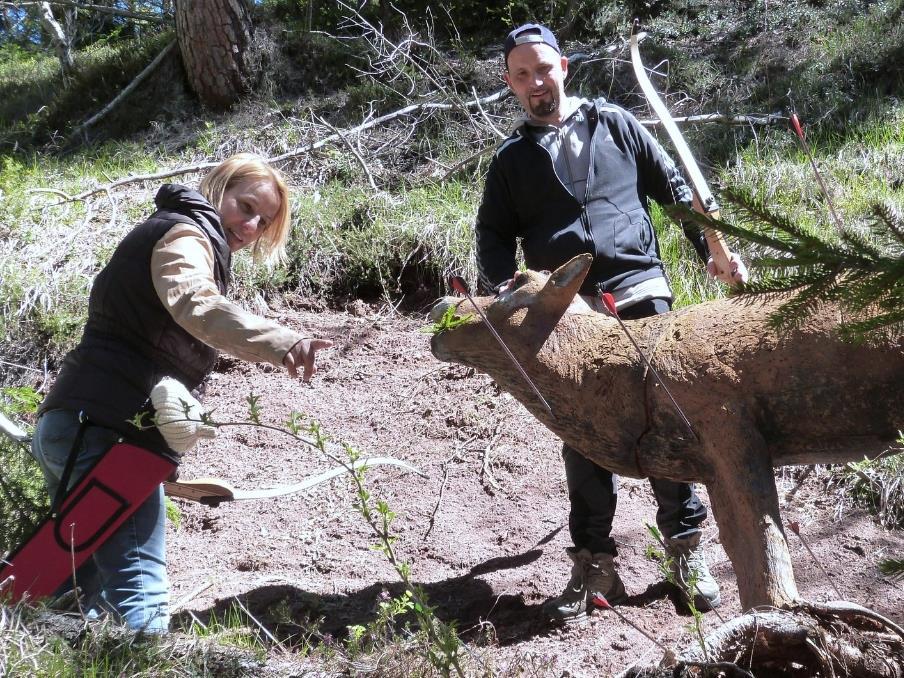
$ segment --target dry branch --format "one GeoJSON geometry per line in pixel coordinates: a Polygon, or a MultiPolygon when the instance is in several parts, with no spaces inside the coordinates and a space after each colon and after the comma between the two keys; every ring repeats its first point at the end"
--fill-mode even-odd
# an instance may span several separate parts
{"type": "MultiPolygon", "coordinates": [[[[297,147],[286,152],[266,159],[269,164],[278,164],[317,150],[336,141],[345,142],[346,138],[395,120],[427,111],[448,111],[461,108],[457,104],[429,101],[410,104],[387,114],[366,120],[358,125],[343,131],[337,131],[317,141],[297,147]]],[[[151,174],[128,176],[98,187],[84,191],[60,202],[79,201],[96,194],[128,184],[174,177],[210,169],[216,166],[217,162],[208,161],[151,174]]],[[[729,120],[737,122],[731,124],[772,124],[782,119],[779,115],[761,116],[756,115],[742,116],[724,116],[716,114],[676,119],[680,122],[725,123],[729,120]],[[767,119],[772,122],[752,122],[767,119]]],[[[501,101],[512,95],[506,86],[486,96],[463,102],[462,106],[469,111],[481,111],[483,106],[501,101]]],[[[449,171],[444,178],[449,176],[462,166],[482,155],[493,150],[494,146],[488,146],[463,160],[449,171]]],[[[648,126],[657,125],[657,120],[643,122],[648,126]]],[[[31,189],[37,191],[52,191],[56,189],[31,189]]]]}
{"type": "MultiPolygon", "coordinates": [[[[434,102],[426,102],[406,106],[391,113],[371,119],[341,133],[335,133],[310,144],[300,146],[281,154],[266,159],[269,164],[278,164],[321,148],[333,142],[342,140],[343,134],[349,136],[419,111],[434,109],[439,110],[451,110],[453,105],[434,102]]],[[[206,170],[217,166],[217,162],[207,161],[200,163],[155,173],[140,175],[131,175],[92,189],[87,190],[72,196],[71,201],[79,201],[96,194],[128,184],[163,179],[206,170]]],[[[508,90],[500,90],[477,101],[465,102],[470,108],[498,101],[508,94],[508,90]]],[[[70,200],[64,200],[57,204],[61,204],[70,200]]],[[[47,191],[52,189],[34,189],[47,191]]]]}
{"type": "Polygon", "coordinates": [[[315,116],[320,123],[327,127],[336,135],[338,135],[345,145],[356,159],[362,168],[367,178],[370,187],[375,191],[378,189],[365,160],[347,137],[339,130],[325,119],[315,116]]]}
{"type": "MultiPolygon", "coordinates": [[[[788,122],[788,116],[780,114],[754,114],[732,115],[714,113],[685,116],[673,118],[676,123],[683,124],[718,123],[729,125],[760,126],[784,123],[788,122]]],[[[661,125],[661,120],[655,119],[638,120],[641,124],[647,127],[655,127],[661,125]]]]}
{"type": "Polygon", "coordinates": [[[94,124],[104,117],[118,105],[146,79],[149,74],[153,72],[174,47],[177,41],[173,40],[165,46],[163,50],[110,102],[106,106],[93,116],[75,129],[69,138],[74,138],[80,135],[90,126],[94,124]]]}
{"type": "MultiPolygon", "coordinates": [[[[119,16],[156,23],[165,23],[171,20],[171,17],[167,15],[159,15],[131,11],[107,6],[75,2],[71,0],[50,0],[47,4],[67,7],[116,16],[119,16]]],[[[42,4],[41,2],[14,2],[6,1],[0,3],[0,5],[9,7],[18,8],[30,6],[36,6],[42,4]]]]}

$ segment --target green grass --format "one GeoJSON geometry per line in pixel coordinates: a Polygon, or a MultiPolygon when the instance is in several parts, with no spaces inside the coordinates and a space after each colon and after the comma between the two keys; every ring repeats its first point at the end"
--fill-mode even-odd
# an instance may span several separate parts
{"type": "MultiPolygon", "coordinates": [[[[73,128],[108,104],[174,37],[170,32],[139,39],[117,40],[99,40],[89,47],[75,52],[75,67],[71,76],[64,79],[57,59],[50,50],[27,49],[8,43],[0,45],[0,146],[26,147],[59,146],[73,128]]],[[[110,119],[105,122],[104,132],[116,134],[136,130],[136,122],[148,121],[154,113],[160,114],[167,99],[153,89],[154,83],[149,90],[141,90],[110,114],[110,119]]],[[[172,97],[177,96],[173,78],[165,77],[172,97]]]]}
{"type": "MultiPolygon", "coordinates": [[[[846,464],[838,469],[834,475],[845,490],[844,494],[849,497],[858,505],[868,509],[884,527],[891,529],[904,529],[904,452],[872,461],[865,461],[846,464]]],[[[904,447],[904,439],[898,443],[904,447]]]]}
{"type": "Polygon", "coordinates": [[[71,195],[130,173],[143,173],[157,169],[159,160],[138,144],[110,142],[103,146],[61,159],[46,155],[0,156],[0,279],[0,345],[5,359],[34,367],[39,366],[47,357],[53,364],[81,335],[91,280],[122,237],[141,217],[152,212],[152,198],[156,188],[131,187],[125,195],[101,193],[78,202],[63,202],[63,194],[71,195]]]}
{"type": "MultiPolygon", "coordinates": [[[[109,676],[237,676],[260,675],[264,655],[259,647],[249,650],[244,639],[240,645],[226,643],[216,644],[205,638],[188,638],[176,636],[137,636],[110,622],[93,622],[76,637],[65,640],[62,636],[34,631],[37,621],[48,622],[48,611],[20,604],[15,606],[4,606],[0,615],[0,672],[11,678],[105,678],[109,676]]],[[[248,636],[236,627],[231,630],[235,638],[248,636]]]]}
{"type": "Polygon", "coordinates": [[[349,295],[392,298],[423,289],[442,289],[447,275],[454,271],[473,281],[477,276],[471,246],[475,203],[479,198],[475,186],[463,183],[430,186],[396,194],[380,193],[334,181],[318,189],[297,194],[288,264],[275,278],[278,284],[302,293],[338,297],[349,295]]]}
{"type": "MultiPolygon", "coordinates": [[[[0,433],[0,555],[6,555],[28,537],[49,510],[49,498],[44,487],[43,476],[36,462],[29,452],[27,444],[11,441],[0,433]]],[[[0,389],[0,411],[19,424],[23,416],[32,416],[36,410],[41,398],[31,387],[8,387],[0,389]]]]}

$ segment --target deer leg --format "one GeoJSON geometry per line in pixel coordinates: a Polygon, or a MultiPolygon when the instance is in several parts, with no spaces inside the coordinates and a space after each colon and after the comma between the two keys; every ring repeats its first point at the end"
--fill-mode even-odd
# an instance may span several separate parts
{"type": "Polygon", "coordinates": [[[744,610],[759,606],[786,607],[799,599],[787,543],[783,532],[771,460],[760,435],[752,426],[735,427],[736,433],[725,434],[728,426],[723,426],[717,442],[706,441],[707,457],[713,461],[712,475],[706,484],[722,543],[733,565],[737,580],[741,605],[744,610]]]}

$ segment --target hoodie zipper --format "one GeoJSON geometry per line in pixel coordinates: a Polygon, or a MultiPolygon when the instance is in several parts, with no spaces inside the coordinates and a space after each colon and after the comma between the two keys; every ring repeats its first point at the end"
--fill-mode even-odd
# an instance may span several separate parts
{"type": "MultiPolygon", "coordinates": [[[[583,199],[579,199],[575,194],[574,198],[578,201],[581,208],[581,221],[586,240],[592,248],[592,254],[596,252],[595,245],[586,212],[587,196],[589,188],[589,166],[588,168],[588,176],[585,181],[585,191],[583,199]]],[[[576,188],[573,169],[569,150],[566,146],[565,139],[565,129],[557,126],[556,131],[560,146],[560,155],[564,153],[566,168],[568,173],[572,191],[568,191],[573,195],[576,188]]]]}

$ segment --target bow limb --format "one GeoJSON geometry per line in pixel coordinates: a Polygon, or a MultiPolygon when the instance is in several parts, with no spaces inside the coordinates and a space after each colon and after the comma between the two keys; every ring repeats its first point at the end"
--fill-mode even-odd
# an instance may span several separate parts
{"type": "MultiPolygon", "coordinates": [[[[633,68],[639,84],[650,105],[671,138],[674,147],[684,167],[697,198],[697,204],[693,205],[699,212],[713,219],[719,219],[719,209],[715,199],[693,155],[677,125],[653,86],[642,63],[639,50],[639,33],[633,32],[630,38],[630,49],[633,68]]],[[[730,253],[724,238],[720,232],[709,226],[704,226],[704,233],[716,270],[716,278],[731,286],[738,282],[732,277],[730,267],[730,253]]]]}
{"type": "Polygon", "coordinates": [[[294,484],[253,490],[234,489],[228,483],[216,478],[205,478],[188,481],[164,482],[164,488],[167,495],[178,497],[207,504],[217,504],[224,501],[236,501],[277,497],[304,491],[346,473],[365,467],[372,467],[382,465],[394,465],[426,478],[422,471],[406,462],[390,457],[361,458],[345,466],[338,466],[294,484]]]}

